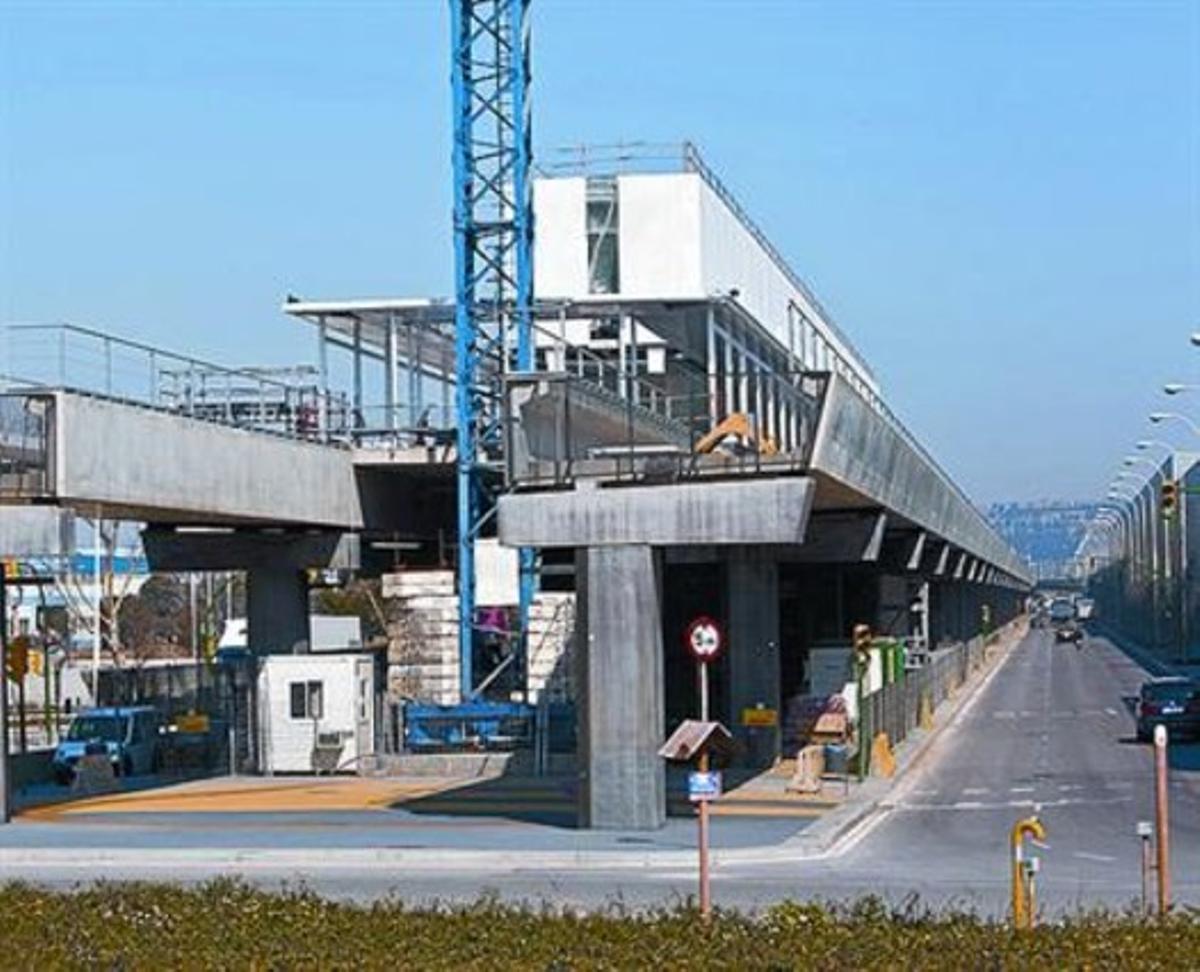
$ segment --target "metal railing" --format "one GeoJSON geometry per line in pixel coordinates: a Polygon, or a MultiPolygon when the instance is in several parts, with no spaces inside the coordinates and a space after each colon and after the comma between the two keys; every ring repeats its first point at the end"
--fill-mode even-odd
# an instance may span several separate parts
{"type": "Polygon", "coordinates": [[[634,398],[618,379],[614,387],[575,373],[536,372],[509,376],[506,383],[506,475],[510,487],[560,486],[582,477],[624,479],[645,476],[684,478],[719,467],[722,473],[752,473],[805,468],[810,458],[828,377],[822,373],[803,374],[797,386],[779,383],[780,398],[771,408],[771,416],[748,414],[753,439],[749,442],[731,434],[713,449],[705,440],[726,406],[721,396],[697,387],[691,394],[670,394],[658,387],[653,397],[634,398]]]}
{"type": "Polygon", "coordinates": [[[323,391],[315,384],[283,379],[289,371],[301,376],[307,373],[296,369],[232,368],[81,326],[68,324],[8,324],[5,345],[6,363],[0,379],[8,389],[60,389],[177,413],[193,418],[280,435],[317,441],[332,441],[330,429],[351,427],[347,396],[323,391]]]}

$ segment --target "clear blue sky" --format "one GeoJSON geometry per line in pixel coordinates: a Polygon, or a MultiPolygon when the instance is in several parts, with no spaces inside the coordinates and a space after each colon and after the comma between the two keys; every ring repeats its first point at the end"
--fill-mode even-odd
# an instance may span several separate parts
{"type": "MultiPolygon", "coordinates": [[[[1200,378],[1200,354],[1186,340],[1200,324],[1200,0],[872,3],[727,0],[534,0],[535,130],[539,148],[584,141],[693,139],[872,361],[894,406],[978,500],[1097,494],[1157,403],[1162,380],[1200,378]]],[[[448,18],[441,0],[304,3],[0,2],[0,319],[64,319],[101,326],[237,364],[312,359],[310,336],[276,311],[281,295],[346,296],[445,293],[450,290],[448,18]]]]}

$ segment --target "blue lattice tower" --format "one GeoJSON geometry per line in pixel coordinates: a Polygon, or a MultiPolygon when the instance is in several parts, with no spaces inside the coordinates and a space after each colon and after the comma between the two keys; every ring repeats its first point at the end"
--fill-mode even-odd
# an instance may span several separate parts
{"type": "MultiPolygon", "coordinates": [[[[450,0],[452,40],[454,225],[456,318],[457,520],[457,562],[460,605],[459,638],[462,698],[474,696],[473,652],[475,613],[475,541],[495,510],[488,468],[500,461],[502,410],[500,376],[510,367],[528,371],[533,365],[531,312],[533,299],[532,236],[529,26],[529,0],[450,0]]],[[[533,551],[521,550],[520,639],[524,648],[533,588],[533,551]]]]}

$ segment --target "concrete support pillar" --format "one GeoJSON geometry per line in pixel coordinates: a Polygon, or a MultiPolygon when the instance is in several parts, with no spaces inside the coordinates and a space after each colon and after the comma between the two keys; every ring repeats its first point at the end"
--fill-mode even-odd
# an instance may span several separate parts
{"type": "Polygon", "coordinates": [[[306,649],[309,641],[308,587],[303,572],[293,567],[253,567],[247,573],[247,626],[248,644],[252,652],[258,655],[295,653],[300,647],[306,649]]]}
{"type": "Polygon", "coordinates": [[[753,767],[770,766],[779,753],[779,719],[775,726],[746,726],[742,724],[743,710],[760,707],[774,710],[780,716],[780,613],[778,565],[774,558],[749,548],[738,548],[728,561],[728,641],[727,668],[729,679],[729,716],[737,747],[738,759],[753,767]]]}
{"type": "Polygon", "coordinates": [[[656,754],[664,738],[664,699],[660,553],[648,545],[591,547],[577,557],[577,593],[578,699],[580,706],[581,825],[599,829],[651,830],[662,827],[666,818],[664,761],[656,754]]]}
{"type": "Polygon", "coordinates": [[[877,635],[901,637],[909,635],[909,608],[910,604],[909,583],[905,577],[889,574],[881,574],[878,579],[878,594],[876,616],[872,626],[877,635]]]}
{"type": "Polygon", "coordinates": [[[949,641],[957,641],[962,639],[964,627],[963,622],[964,617],[963,604],[963,582],[959,580],[952,580],[943,585],[944,597],[944,634],[949,641]]]}

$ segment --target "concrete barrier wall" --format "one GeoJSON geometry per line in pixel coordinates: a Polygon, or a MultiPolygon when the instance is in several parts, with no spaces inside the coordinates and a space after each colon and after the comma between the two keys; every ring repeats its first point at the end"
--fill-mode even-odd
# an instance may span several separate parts
{"type": "Polygon", "coordinates": [[[986,521],[983,516],[922,453],[912,446],[889,421],[868,405],[844,380],[835,374],[831,376],[811,459],[811,467],[853,488],[887,510],[891,510],[1018,579],[1029,580],[1027,567],[986,521]]]}
{"type": "Polygon", "coordinates": [[[54,483],[58,500],[87,508],[99,504],[115,512],[143,520],[254,521],[316,525],[353,529],[363,524],[350,452],[334,448],[230,427],[134,405],[67,392],[55,392],[54,483]]]}

